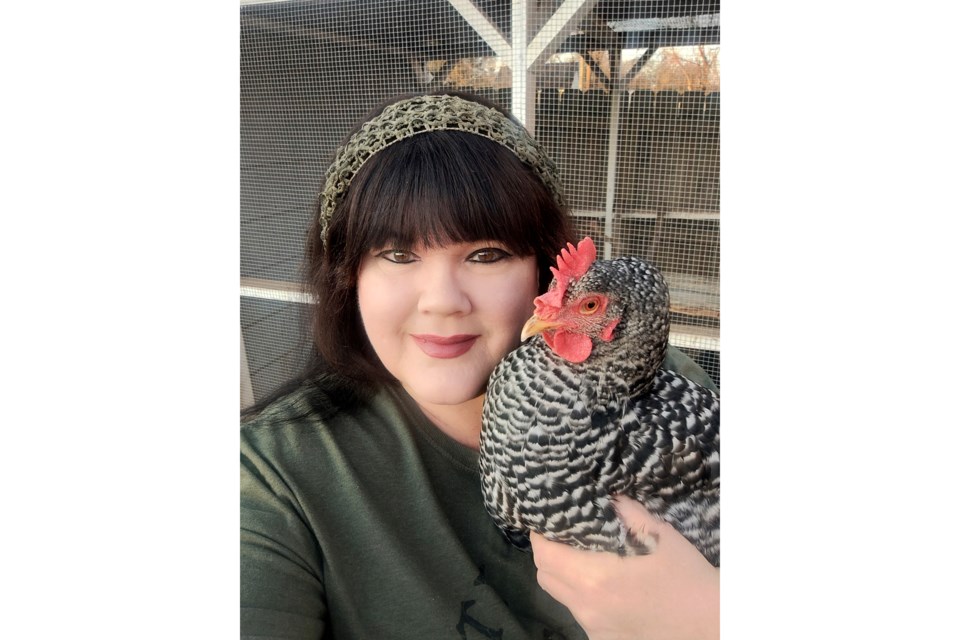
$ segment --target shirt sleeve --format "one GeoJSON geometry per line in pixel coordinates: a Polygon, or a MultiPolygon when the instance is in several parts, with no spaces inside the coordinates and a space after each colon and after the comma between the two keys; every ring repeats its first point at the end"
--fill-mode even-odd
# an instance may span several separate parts
{"type": "Polygon", "coordinates": [[[668,345],[666,357],[662,366],[663,368],[683,376],[688,379],[719,394],[719,390],[715,384],[705,371],[691,358],[679,349],[672,345],[668,345]]]}
{"type": "Polygon", "coordinates": [[[247,439],[241,429],[241,505],[240,572],[241,637],[252,639],[280,638],[289,639],[316,639],[324,636],[326,607],[321,555],[315,538],[304,521],[296,500],[275,466],[267,461],[247,439]]]}

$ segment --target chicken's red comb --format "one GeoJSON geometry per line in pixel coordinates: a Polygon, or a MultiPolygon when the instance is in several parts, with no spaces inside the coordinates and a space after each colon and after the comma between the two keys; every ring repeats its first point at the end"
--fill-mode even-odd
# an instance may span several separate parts
{"type": "Polygon", "coordinates": [[[557,256],[557,268],[550,268],[556,278],[565,277],[568,281],[583,276],[596,259],[597,253],[594,243],[590,237],[585,237],[579,242],[576,248],[569,242],[566,249],[562,249],[560,255],[557,256]]]}
{"type": "Polygon", "coordinates": [[[595,245],[590,237],[584,237],[575,248],[570,242],[557,257],[557,267],[549,267],[557,282],[556,287],[536,299],[535,303],[538,313],[546,311],[545,307],[559,309],[568,286],[571,281],[584,275],[596,259],[597,254],[595,245]]]}

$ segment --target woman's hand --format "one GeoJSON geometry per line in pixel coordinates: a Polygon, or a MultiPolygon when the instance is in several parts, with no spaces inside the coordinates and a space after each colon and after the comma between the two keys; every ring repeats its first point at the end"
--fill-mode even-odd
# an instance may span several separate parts
{"type": "Polygon", "coordinates": [[[633,531],[641,531],[660,539],[654,552],[645,556],[622,557],[615,554],[581,550],[549,540],[536,533],[530,535],[539,583],[549,594],[568,608],[591,640],[638,638],[646,640],[715,639],[719,637],[719,570],[711,565],[696,548],[668,524],[654,517],[637,500],[616,498],[616,507],[623,522],[633,531]]]}

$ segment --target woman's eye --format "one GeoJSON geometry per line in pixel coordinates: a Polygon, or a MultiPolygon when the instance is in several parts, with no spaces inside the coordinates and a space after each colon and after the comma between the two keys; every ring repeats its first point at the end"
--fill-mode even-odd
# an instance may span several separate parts
{"type": "Polygon", "coordinates": [[[469,260],[473,262],[484,263],[491,263],[499,261],[510,256],[510,254],[503,250],[495,248],[485,248],[475,251],[470,255],[469,260]]]}
{"type": "Polygon", "coordinates": [[[383,258],[392,262],[402,264],[413,262],[415,257],[413,253],[409,251],[400,249],[388,249],[378,253],[377,257],[383,258]]]}

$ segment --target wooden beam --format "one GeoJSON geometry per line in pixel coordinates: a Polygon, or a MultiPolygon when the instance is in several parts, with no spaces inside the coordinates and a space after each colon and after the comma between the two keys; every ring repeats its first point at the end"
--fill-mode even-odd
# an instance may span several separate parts
{"type": "Polygon", "coordinates": [[[510,60],[512,51],[510,44],[500,31],[486,15],[470,0],[448,0],[449,3],[490,47],[494,51],[495,55],[505,60],[510,60]]]}
{"type": "Polygon", "coordinates": [[[698,45],[715,45],[720,44],[720,26],[708,27],[682,29],[661,29],[646,31],[624,32],[626,48],[637,48],[698,45]]]}
{"type": "MultiPolygon", "coordinates": [[[[715,210],[669,210],[659,214],[654,210],[639,210],[625,211],[617,214],[619,218],[628,219],[655,219],[659,216],[668,219],[701,220],[712,220],[719,221],[720,217],[720,212],[715,210]]],[[[592,210],[575,210],[571,212],[574,217],[589,218],[602,218],[606,215],[604,211],[592,210]]]]}
{"type": "Polygon", "coordinates": [[[719,352],[720,348],[719,329],[687,325],[672,325],[669,334],[669,343],[677,347],[719,352]]]}
{"type": "Polygon", "coordinates": [[[582,58],[590,68],[597,80],[602,85],[604,89],[609,90],[610,84],[610,78],[602,69],[592,55],[590,51],[580,52],[582,58]]]}
{"type": "Polygon", "coordinates": [[[611,89],[611,97],[608,132],[607,178],[605,204],[604,243],[604,260],[612,257],[614,205],[616,186],[616,176],[618,160],[618,145],[620,110],[622,91],[619,71],[622,58],[622,50],[609,50],[609,62],[610,72],[609,85],[611,89]]]}
{"type": "Polygon", "coordinates": [[[640,56],[626,74],[624,74],[622,86],[627,88],[629,85],[639,72],[649,61],[658,49],[658,47],[650,47],[640,56]]]}
{"type": "Polygon", "coordinates": [[[562,43],[578,26],[583,16],[590,12],[596,4],[598,0],[566,0],[553,14],[527,46],[527,59],[528,69],[543,63],[556,52],[562,43]]]}
{"type": "Polygon", "coordinates": [[[528,49],[527,45],[535,0],[511,0],[511,25],[512,51],[510,60],[511,68],[511,112],[525,127],[534,136],[535,130],[536,78],[527,58],[528,49]]]}
{"type": "Polygon", "coordinates": [[[298,283],[274,280],[241,277],[240,288],[240,296],[289,302],[308,303],[312,302],[312,297],[303,291],[298,283]]]}

